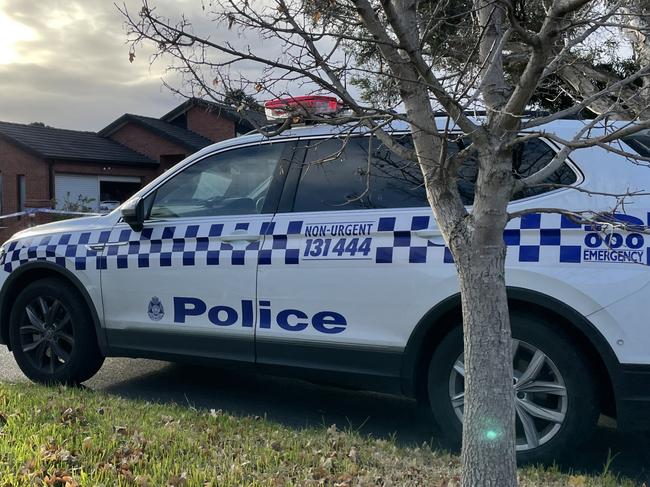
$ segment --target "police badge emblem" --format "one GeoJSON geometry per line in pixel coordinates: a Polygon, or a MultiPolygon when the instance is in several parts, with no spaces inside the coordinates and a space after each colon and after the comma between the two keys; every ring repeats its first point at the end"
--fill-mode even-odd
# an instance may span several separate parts
{"type": "Polygon", "coordinates": [[[159,321],[163,318],[164,314],[164,310],[163,306],[158,297],[152,297],[150,302],[148,306],[148,314],[149,318],[153,321],[159,321]]]}

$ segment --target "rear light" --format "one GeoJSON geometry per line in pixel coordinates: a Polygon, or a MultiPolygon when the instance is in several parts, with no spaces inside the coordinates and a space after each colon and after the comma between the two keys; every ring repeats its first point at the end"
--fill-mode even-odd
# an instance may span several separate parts
{"type": "Polygon", "coordinates": [[[334,97],[316,95],[312,96],[303,96],[271,100],[265,103],[265,112],[268,119],[284,119],[292,117],[307,118],[311,116],[316,116],[333,115],[340,111],[343,105],[341,101],[334,97]]]}

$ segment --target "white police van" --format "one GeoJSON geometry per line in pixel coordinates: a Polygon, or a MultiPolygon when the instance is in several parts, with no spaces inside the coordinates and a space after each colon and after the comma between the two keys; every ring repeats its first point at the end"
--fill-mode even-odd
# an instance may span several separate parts
{"type": "MultiPolygon", "coordinates": [[[[463,369],[459,289],[454,265],[427,203],[419,169],[390,153],[378,140],[359,131],[349,138],[344,129],[318,125],[291,129],[272,139],[252,134],[219,143],[196,153],[145,187],[121,207],[107,215],[58,222],[21,231],[2,246],[0,264],[0,336],[28,378],[41,382],[82,382],[96,373],[106,356],[149,357],[158,359],[255,366],[261,371],[278,372],[360,388],[393,392],[428,401],[441,428],[451,437],[459,437],[463,410],[463,369]]],[[[508,246],[507,272],[514,339],[513,350],[517,412],[517,448],[524,460],[547,459],[587,438],[601,412],[617,418],[619,429],[634,430],[650,428],[650,332],[646,306],[650,303],[650,237],[646,235],[650,206],[641,197],[628,200],[625,212],[612,217],[628,224],[627,232],[585,226],[556,214],[530,214],[510,223],[503,237],[508,246]]],[[[547,182],[567,184],[601,193],[619,193],[650,188],[650,170],[600,148],[578,150],[547,182]]],[[[511,210],[544,207],[611,212],[612,198],[544,186],[514,196],[511,210]]],[[[519,177],[534,173],[551,159],[558,148],[546,140],[530,140],[514,156],[519,177]]],[[[460,188],[467,205],[472,202],[476,163],[470,158],[463,164],[460,188]]],[[[568,139],[581,127],[581,121],[557,121],[549,129],[568,139]]],[[[626,140],[629,149],[648,155],[650,137],[642,134],[626,140]]],[[[401,137],[408,143],[407,127],[402,127],[401,137]]]]}

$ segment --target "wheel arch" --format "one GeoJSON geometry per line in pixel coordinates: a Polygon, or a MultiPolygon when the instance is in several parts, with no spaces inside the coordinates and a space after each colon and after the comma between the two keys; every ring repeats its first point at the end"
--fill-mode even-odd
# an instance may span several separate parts
{"type": "Polygon", "coordinates": [[[11,351],[11,345],[9,335],[9,324],[11,309],[11,305],[22,289],[28,284],[37,280],[51,277],[61,279],[71,284],[83,298],[91,314],[99,347],[103,355],[107,355],[107,343],[96,308],[90,296],[81,282],[73,273],[61,266],[50,262],[33,262],[24,264],[10,274],[0,290],[0,342],[6,344],[11,351]]]}
{"type": "MultiPolygon", "coordinates": [[[[550,296],[524,288],[508,287],[507,291],[510,309],[522,309],[547,318],[549,322],[559,327],[574,339],[593,368],[598,382],[601,387],[602,408],[606,414],[615,416],[616,411],[614,387],[618,379],[619,362],[607,341],[590,321],[570,306],[550,296]]],[[[403,393],[423,401],[428,401],[426,386],[426,377],[430,360],[437,346],[446,335],[462,321],[460,292],[444,300],[427,312],[417,324],[409,339],[403,356],[401,373],[403,393]]]]}

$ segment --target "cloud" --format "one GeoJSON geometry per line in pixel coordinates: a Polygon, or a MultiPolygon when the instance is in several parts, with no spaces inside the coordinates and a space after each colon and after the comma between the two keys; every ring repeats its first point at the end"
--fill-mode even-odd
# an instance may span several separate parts
{"type": "MultiPolygon", "coordinates": [[[[11,63],[0,64],[0,120],[22,122],[41,121],[52,126],[90,130],[101,129],[122,114],[129,112],[158,117],[183,101],[164,87],[161,78],[176,88],[183,88],[183,79],[179,74],[165,70],[173,60],[164,57],[151,65],[152,46],[144,45],[138,48],[134,62],[130,64],[125,21],[111,0],[0,0],[0,15],[31,34],[11,40],[11,63]]],[[[277,42],[258,39],[253,31],[242,32],[214,22],[209,6],[204,12],[201,0],[151,0],[160,15],[174,19],[183,14],[191,20],[194,31],[219,42],[227,41],[241,48],[249,45],[258,55],[274,58],[282,55],[283,46],[277,42]]],[[[263,67],[254,63],[244,62],[232,67],[231,78],[259,79],[263,67]]],[[[301,94],[309,89],[303,85],[295,82],[283,89],[293,89],[292,94],[301,94]]],[[[133,14],[139,11],[142,0],[126,0],[126,5],[133,14]]],[[[224,59],[223,55],[215,53],[216,58],[224,59]]],[[[212,80],[214,74],[205,77],[212,80]]],[[[260,6],[269,2],[262,0],[260,6]]]]}
{"type": "MultiPolygon", "coordinates": [[[[129,63],[124,20],[111,1],[105,0],[0,0],[0,13],[10,20],[23,26],[36,35],[14,41],[11,46],[15,53],[10,64],[0,64],[0,120],[21,122],[42,121],[53,126],[91,130],[100,129],[125,112],[132,112],[155,116],[159,116],[182,101],[164,88],[161,81],[166,67],[163,63],[149,65],[150,50],[142,49],[133,63],[129,63]]],[[[171,6],[179,4],[171,0],[165,0],[171,6]]],[[[137,6],[139,1],[130,1],[131,7],[137,6]]],[[[173,84],[176,78],[167,76],[173,84]]]]}
{"type": "Polygon", "coordinates": [[[125,112],[145,114],[159,116],[177,105],[180,101],[163,88],[159,79],[155,78],[132,85],[123,83],[111,83],[94,77],[92,73],[81,74],[55,71],[41,65],[23,64],[18,70],[5,66],[0,66],[0,91],[3,95],[0,107],[0,120],[28,123],[35,121],[40,121],[52,126],[85,130],[97,130],[105,126],[125,112]]]}

